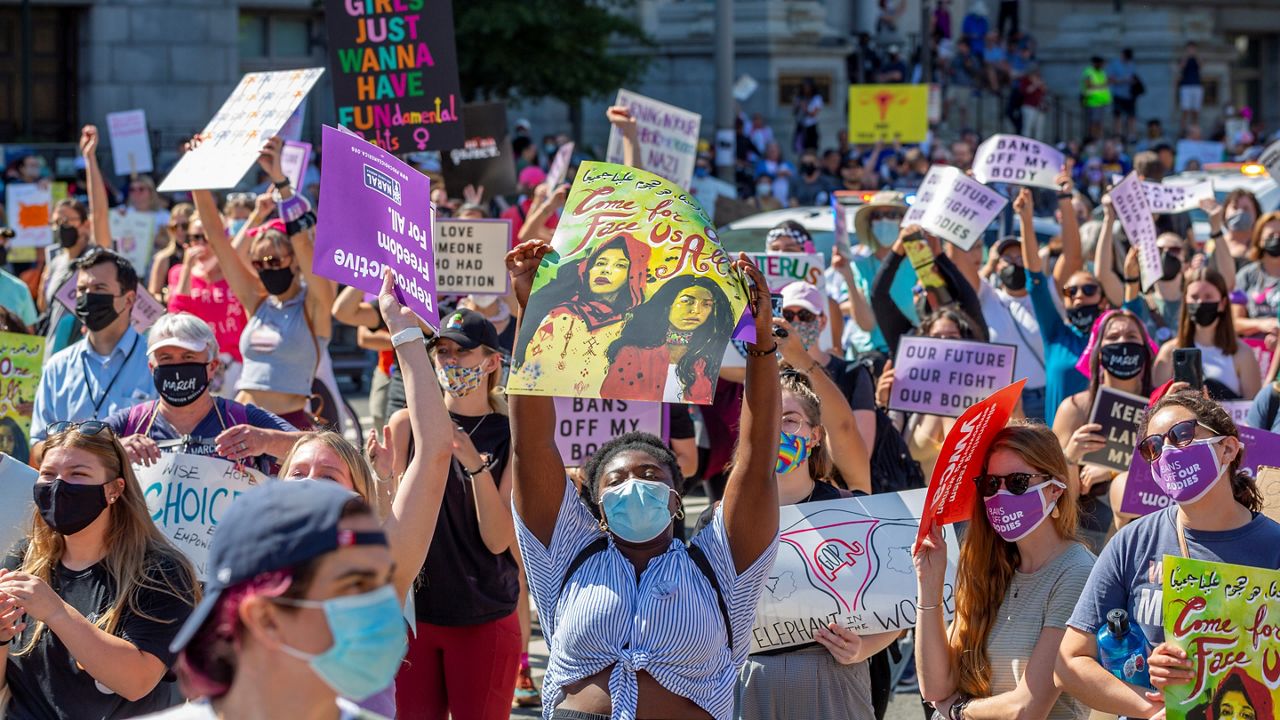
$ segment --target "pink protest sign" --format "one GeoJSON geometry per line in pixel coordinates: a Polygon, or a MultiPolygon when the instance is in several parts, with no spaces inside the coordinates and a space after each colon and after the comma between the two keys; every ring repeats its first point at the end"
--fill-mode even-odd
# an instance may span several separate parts
{"type": "Polygon", "coordinates": [[[356,136],[325,125],[322,140],[325,151],[321,182],[321,202],[316,231],[314,270],[317,274],[373,294],[380,291],[385,267],[397,272],[397,297],[431,327],[439,327],[436,291],[429,179],[388,152],[356,136]]]}
{"type": "Polygon", "coordinates": [[[647,432],[666,439],[665,419],[666,415],[663,403],[582,398],[556,397],[556,441],[558,450],[567,466],[582,466],[601,445],[618,436],[630,432],[647,432]]]}
{"type": "Polygon", "coordinates": [[[1016,356],[1016,346],[922,337],[902,337],[894,361],[894,380],[889,403],[889,409],[958,418],[966,409],[1012,382],[1016,356]]]}

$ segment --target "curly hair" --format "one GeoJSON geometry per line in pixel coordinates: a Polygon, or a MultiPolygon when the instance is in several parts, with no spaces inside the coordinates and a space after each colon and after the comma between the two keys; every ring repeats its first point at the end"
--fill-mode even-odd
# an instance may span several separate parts
{"type": "Polygon", "coordinates": [[[582,469],[584,480],[579,489],[579,495],[595,518],[601,519],[602,515],[599,506],[599,479],[604,466],[614,457],[622,452],[635,451],[647,454],[670,472],[677,494],[683,494],[683,475],[674,452],[658,436],[643,432],[631,432],[619,436],[605,443],[587,460],[582,469]]]}

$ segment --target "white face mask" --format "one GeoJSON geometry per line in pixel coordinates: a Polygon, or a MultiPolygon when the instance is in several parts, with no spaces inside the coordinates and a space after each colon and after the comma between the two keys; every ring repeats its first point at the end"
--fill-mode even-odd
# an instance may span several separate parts
{"type": "Polygon", "coordinates": [[[476,308],[488,308],[498,301],[498,296],[494,295],[468,295],[469,300],[476,308]]]}

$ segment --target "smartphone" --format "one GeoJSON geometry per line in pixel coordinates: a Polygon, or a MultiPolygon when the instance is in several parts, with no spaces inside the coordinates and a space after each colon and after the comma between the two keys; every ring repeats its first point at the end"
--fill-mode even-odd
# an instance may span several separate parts
{"type": "Polygon", "coordinates": [[[1193,389],[1200,390],[1204,384],[1204,376],[1201,350],[1197,348],[1178,348],[1173,351],[1173,378],[1175,382],[1185,382],[1193,389]]]}

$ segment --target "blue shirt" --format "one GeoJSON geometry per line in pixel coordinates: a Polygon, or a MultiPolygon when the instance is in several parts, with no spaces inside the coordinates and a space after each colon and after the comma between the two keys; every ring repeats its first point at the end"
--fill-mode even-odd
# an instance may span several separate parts
{"type": "Polygon", "coordinates": [[[47,425],[61,420],[80,421],[105,418],[116,411],[155,397],[156,392],[147,360],[146,340],[133,329],[128,328],[114,349],[105,357],[94,351],[85,338],[58,352],[45,364],[34,402],[31,436],[32,440],[45,440],[47,425]]]}
{"type": "MultiPolygon", "coordinates": [[[[224,430],[239,424],[246,424],[253,427],[290,432],[298,432],[296,428],[278,416],[251,404],[243,405],[221,398],[214,398],[215,406],[187,436],[181,435],[156,409],[156,404],[147,403],[146,413],[141,413],[141,422],[136,422],[134,427],[129,427],[128,419],[133,407],[126,407],[115,412],[104,420],[119,437],[130,434],[144,434],[158,443],[162,452],[179,452],[202,456],[217,457],[214,441],[224,430]]],[[[254,458],[254,464],[261,469],[280,459],[262,455],[254,458]]]]}
{"type": "MultiPolygon", "coordinates": [[[[919,317],[915,307],[914,289],[919,283],[916,273],[910,262],[903,262],[899,267],[898,271],[890,287],[890,294],[898,308],[915,325],[919,325],[919,317]]],[[[851,263],[854,279],[865,298],[870,299],[872,282],[884,261],[872,255],[855,253],[851,263]]],[[[864,331],[853,322],[845,326],[856,352],[875,350],[888,353],[889,349],[886,341],[879,327],[875,327],[869,332],[864,331]]],[[[847,299],[847,293],[837,299],[841,302],[847,299]]]]}
{"type": "Polygon", "coordinates": [[[549,660],[543,687],[543,717],[548,719],[564,697],[563,687],[612,667],[608,682],[614,720],[634,720],[638,701],[637,671],[645,671],[672,693],[690,699],[718,720],[732,718],[739,668],[746,662],[757,602],[777,551],[777,538],[742,574],[737,574],[724,526],[723,511],[718,508],[711,523],[691,541],[703,551],[716,574],[728,612],[733,635],[732,653],[714,589],[690,558],[682,542],[674,539],[665,553],[651,560],[637,581],[634,565],[619,552],[610,534],[608,548],[586,559],[566,584],[564,575],[578,553],[604,534],[575,491],[574,483],[567,481],[550,547],[544,546],[515,514],[517,538],[549,648],[549,660]]]}
{"type": "Polygon", "coordinates": [[[28,286],[18,278],[7,271],[0,270],[0,306],[13,311],[28,328],[35,323],[37,316],[36,307],[28,286]]]}

